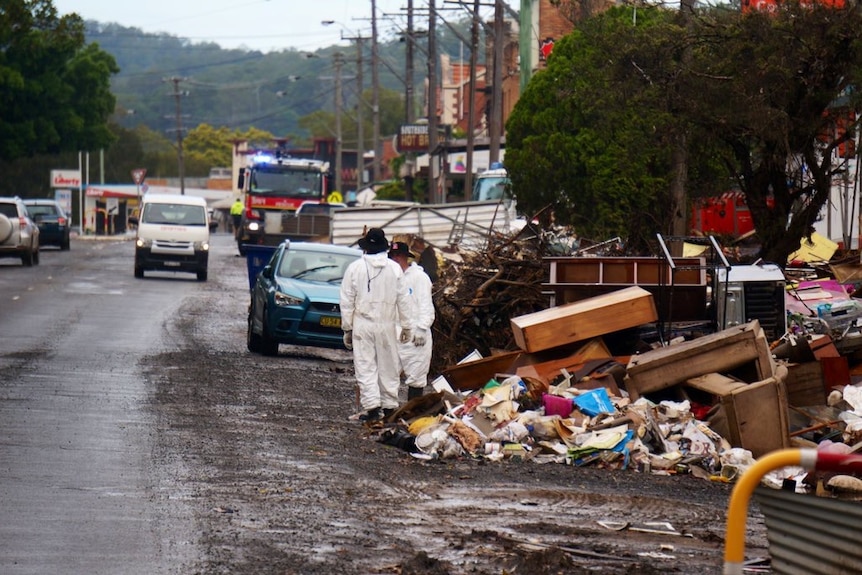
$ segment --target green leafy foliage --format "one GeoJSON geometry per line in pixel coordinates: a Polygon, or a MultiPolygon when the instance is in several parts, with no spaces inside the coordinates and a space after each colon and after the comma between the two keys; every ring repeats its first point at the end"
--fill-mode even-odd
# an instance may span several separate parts
{"type": "MultiPolygon", "coordinates": [[[[507,163],[512,174],[513,186],[522,208],[529,213],[551,206],[556,223],[572,225],[581,236],[600,240],[620,235],[629,243],[645,245],[652,230],[668,228],[667,192],[670,163],[666,135],[675,129],[675,120],[662,96],[659,85],[642,76],[632,47],[641,46],[659,26],[672,27],[672,14],[655,10],[637,26],[631,26],[631,10],[613,9],[598,17],[584,22],[583,26],[557,44],[546,69],[535,76],[517,104],[507,126],[507,163]]],[[[671,67],[670,54],[651,54],[671,67]]]]}
{"type": "MultiPolygon", "coordinates": [[[[557,223],[572,224],[580,236],[600,240],[620,235],[632,251],[644,251],[656,233],[673,231],[674,217],[687,215],[688,208],[670,194],[677,170],[683,170],[689,196],[715,194],[735,188],[745,193],[762,247],[762,256],[783,265],[815,222],[846,162],[834,154],[842,140],[823,136],[836,133],[835,115],[861,109],[862,93],[856,88],[862,80],[862,7],[854,3],[842,10],[788,3],[769,13],[748,13],[720,8],[683,13],[656,8],[638,8],[636,20],[631,8],[614,8],[579,23],[577,30],[556,44],[546,69],[536,74],[517,104],[508,124],[506,159],[520,206],[530,213],[550,205],[557,223]]],[[[858,127],[858,111],[849,124],[846,138],[858,127]]]]}
{"type": "Polygon", "coordinates": [[[0,54],[0,105],[4,113],[0,116],[0,159],[11,160],[36,154],[105,146],[111,143],[112,135],[107,126],[107,119],[114,111],[115,99],[110,90],[110,76],[119,71],[113,57],[99,49],[98,45],[85,45],[83,22],[75,15],[59,17],[50,0],[8,0],[0,11],[0,43],[4,48],[0,54]]]}

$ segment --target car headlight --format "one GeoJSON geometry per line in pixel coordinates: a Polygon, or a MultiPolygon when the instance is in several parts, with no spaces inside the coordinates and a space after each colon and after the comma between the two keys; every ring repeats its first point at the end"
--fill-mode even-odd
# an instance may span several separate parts
{"type": "Polygon", "coordinates": [[[208,251],[209,247],[209,243],[205,241],[200,241],[198,242],[194,242],[194,249],[196,252],[203,251],[208,251]]]}
{"type": "Polygon", "coordinates": [[[277,306],[283,306],[281,307],[300,305],[304,302],[304,298],[295,296],[281,291],[276,291],[274,295],[274,301],[277,306]]]}
{"type": "Polygon", "coordinates": [[[248,226],[249,231],[257,231],[261,228],[258,222],[250,222],[249,221],[248,226]]]}
{"type": "Polygon", "coordinates": [[[152,239],[138,238],[136,240],[136,246],[139,248],[150,248],[152,245],[152,239]]]}

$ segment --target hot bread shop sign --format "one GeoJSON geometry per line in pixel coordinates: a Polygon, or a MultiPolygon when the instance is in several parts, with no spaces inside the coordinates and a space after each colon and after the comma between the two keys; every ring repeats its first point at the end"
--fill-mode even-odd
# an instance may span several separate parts
{"type": "Polygon", "coordinates": [[[51,188],[80,188],[82,183],[80,170],[51,170],[51,188]]]}

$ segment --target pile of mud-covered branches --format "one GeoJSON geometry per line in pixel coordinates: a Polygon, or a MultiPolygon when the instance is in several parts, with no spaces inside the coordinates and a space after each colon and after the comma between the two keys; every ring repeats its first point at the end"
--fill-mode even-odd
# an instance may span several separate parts
{"type": "Polygon", "coordinates": [[[547,273],[542,258],[549,254],[547,240],[528,226],[515,236],[490,235],[482,249],[460,248],[443,254],[443,262],[433,287],[436,316],[434,327],[434,351],[430,373],[432,377],[454,364],[475,349],[487,358],[494,350],[516,350],[510,318],[548,308],[548,297],[542,295],[542,283],[547,281],[547,273]]]}

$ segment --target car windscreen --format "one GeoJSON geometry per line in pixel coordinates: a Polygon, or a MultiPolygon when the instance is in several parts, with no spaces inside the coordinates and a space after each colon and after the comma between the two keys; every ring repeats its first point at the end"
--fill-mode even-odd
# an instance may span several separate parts
{"type": "Polygon", "coordinates": [[[28,204],[27,207],[28,211],[33,218],[44,216],[55,216],[59,215],[57,210],[54,206],[50,205],[38,204],[28,204]]]}
{"type": "Polygon", "coordinates": [[[358,258],[359,255],[288,249],[281,261],[278,270],[278,275],[283,277],[316,282],[335,284],[340,284],[348,265],[358,258]]]}
{"type": "Polygon", "coordinates": [[[203,206],[182,204],[164,203],[146,203],[142,214],[141,223],[150,224],[164,224],[190,226],[207,226],[206,211],[203,206]]]}

